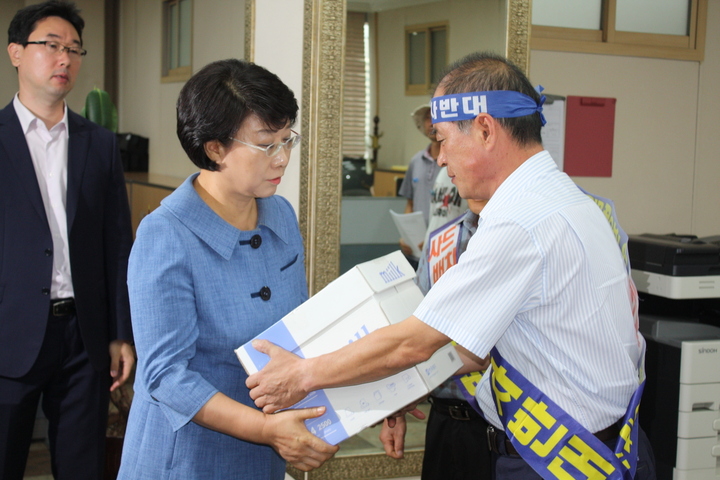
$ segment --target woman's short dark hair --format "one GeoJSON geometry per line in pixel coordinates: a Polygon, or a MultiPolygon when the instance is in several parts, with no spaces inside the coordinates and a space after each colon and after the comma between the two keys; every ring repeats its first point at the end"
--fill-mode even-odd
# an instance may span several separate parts
{"type": "MultiPolygon", "coordinates": [[[[521,92],[539,103],[540,96],[524,73],[515,65],[505,58],[489,52],[477,52],[466,56],[447,67],[438,88],[442,88],[445,95],[470,92],[504,90],[521,92]]],[[[542,122],[540,114],[536,112],[528,116],[509,118],[497,118],[498,123],[506,129],[519,146],[526,146],[542,142],[541,135],[542,122]]],[[[471,120],[454,122],[463,131],[467,131],[471,120]]]]}
{"type": "Polygon", "coordinates": [[[279,130],[295,123],[297,117],[298,105],[293,92],[274,74],[254,63],[236,59],[227,59],[208,64],[190,78],[181,90],[177,103],[177,135],[184,150],[197,167],[213,171],[219,170],[218,164],[206,156],[205,147],[206,142],[217,140],[227,147],[247,117],[254,114],[269,128],[279,130]]]}
{"type": "Polygon", "coordinates": [[[35,30],[38,22],[48,17],[59,17],[67,21],[73,25],[79,36],[81,45],[82,45],[82,33],[85,23],[80,14],[80,10],[71,2],[59,0],[50,0],[42,3],[30,5],[18,11],[11,22],[8,31],[8,44],[14,43],[22,45],[26,45],[30,34],[35,30]]]}

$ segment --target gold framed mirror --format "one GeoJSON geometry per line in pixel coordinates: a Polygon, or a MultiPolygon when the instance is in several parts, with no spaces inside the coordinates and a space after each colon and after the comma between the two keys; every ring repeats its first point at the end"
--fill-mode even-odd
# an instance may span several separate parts
{"type": "MultiPolygon", "coordinates": [[[[301,157],[299,222],[306,244],[306,266],[310,295],[316,293],[338,276],[340,269],[340,225],[342,192],[341,169],[342,162],[341,139],[342,88],[347,0],[305,0],[304,7],[303,83],[301,120],[304,139],[302,145],[301,157]]],[[[386,456],[380,448],[363,448],[353,451],[354,447],[343,443],[340,452],[321,468],[309,473],[304,473],[291,467],[287,471],[297,480],[352,480],[420,476],[424,446],[406,444],[405,459],[398,461],[386,456]]],[[[525,71],[528,72],[531,0],[452,0],[457,1],[507,2],[504,6],[507,12],[505,55],[525,71]]],[[[425,3],[425,0],[397,0],[400,4],[425,3]]],[[[420,433],[416,436],[424,441],[424,424],[419,424],[420,433]]],[[[377,429],[367,429],[367,435],[377,436],[377,429]]]]}
{"type": "MultiPolygon", "coordinates": [[[[340,261],[341,158],[341,108],[344,48],[344,32],[347,4],[345,0],[305,0],[304,33],[302,123],[304,138],[301,155],[300,200],[299,216],[300,226],[306,242],[306,264],[310,294],[314,294],[339,275],[340,261]]],[[[531,19],[531,0],[507,0],[506,56],[527,73],[529,65],[529,43],[531,19]]],[[[411,2],[399,2],[407,5],[411,2]]]]}

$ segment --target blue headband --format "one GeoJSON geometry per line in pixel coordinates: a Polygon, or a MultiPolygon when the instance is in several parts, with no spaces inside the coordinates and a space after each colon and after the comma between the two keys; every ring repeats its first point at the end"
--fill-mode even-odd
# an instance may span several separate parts
{"type": "MultiPolygon", "coordinates": [[[[436,97],[431,100],[431,115],[433,124],[450,121],[471,120],[481,113],[486,113],[496,118],[510,118],[530,115],[536,112],[540,113],[543,127],[546,122],[542,112],[546,97],[542,94],[538,103],[527,95],[516,91],[496,90],[498,91],[473,92],[454,94],[436,97]]],[[[536,88],[539,94],[543,89],[541,85],[536,88]]]]}

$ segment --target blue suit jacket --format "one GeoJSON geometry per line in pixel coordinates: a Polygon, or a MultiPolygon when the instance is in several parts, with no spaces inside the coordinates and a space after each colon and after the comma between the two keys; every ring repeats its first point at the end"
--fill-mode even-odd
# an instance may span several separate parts
{"type": "MultiPolygon", "coordinates": [[[[114,134],[68,110],[69,134],[66,207],[71,269],[78,321],[83,341],[93,366],[99,371],[109,369],[108,343],[116,338],[132,341],[126,280],[128,259],[132,238],[127,192],[114,134]]],[[[53,242],[33,164],[20,123],[11,101],[0,113],[0,375],[15,378],[26,374],[35,361],[42,344],[48,318],[53,257],[53,242]]]]}

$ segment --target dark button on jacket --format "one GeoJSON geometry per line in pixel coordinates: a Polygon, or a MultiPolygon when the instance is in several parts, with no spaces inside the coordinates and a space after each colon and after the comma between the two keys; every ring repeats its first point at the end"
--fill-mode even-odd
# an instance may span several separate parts
{"type": "Polygon", "coordinates": [[[267,301],[271,298],[271,289],[267,286],[263,286],[260,290],[260,296],[262,300],[267,301]]]}

